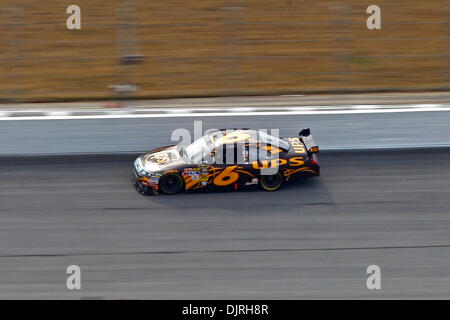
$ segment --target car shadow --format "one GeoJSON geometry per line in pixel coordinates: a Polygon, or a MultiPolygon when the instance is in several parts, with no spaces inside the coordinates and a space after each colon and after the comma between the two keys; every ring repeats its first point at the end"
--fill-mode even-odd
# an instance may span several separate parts
{"type": "Polygon", "coordinates": [[[281,208],[284,206],[312,206],[316,205],[335,206],[335,203],[331,193],[322,177],[313,177],[287,182],[280,189],[274,192],[269,192],[262,189],[258,186],[253,186],[238,190],[213,190],[209,191],[201,190],[189,192],[184,192],[174,195],[142,196],[143,201],[169,208],[177,208],[185,210],[190,208],[205,207],[217,207],[223,210],[244,210],[251,207],[268,208],[281,208]]]}

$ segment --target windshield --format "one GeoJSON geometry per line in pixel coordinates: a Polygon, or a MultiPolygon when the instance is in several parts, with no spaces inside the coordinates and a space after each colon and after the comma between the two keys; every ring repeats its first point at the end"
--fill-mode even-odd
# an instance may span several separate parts
{"type": "Polygon", "coordinates": [[[211,152],[212,146],[209,136],[205,136],[200,138],[188,146],[184,149],[184,154],[191,162],[195,163],[199,162],[204,158],[203,156],[208,154],[211,152]]]}

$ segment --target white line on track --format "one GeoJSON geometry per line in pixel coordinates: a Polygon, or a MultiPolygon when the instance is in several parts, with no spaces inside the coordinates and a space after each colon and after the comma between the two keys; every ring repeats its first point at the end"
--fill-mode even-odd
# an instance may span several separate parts
{"type": "Polygon", "coordinates": [[[171,108],[165,109],[149,109],[115,110],[80,110],[76,111],[52,110],[42,111],[43,116],[5,116],[0,113],[0,121],[19,121],[42,120],[72,120],[95,119],[122,119],[145,118],[197,117],[221,117],[244,116],[266,116],[275,115],[279,116],[288,115],[321,115],[344,114],[366,114],[389,113],[424,112],[450,111],[450,104],[418,104],[414,105],[370,105],[336,106],[315,106],[311,107],[295,106],[282,106],[241,108],[237,107],[229,108],[202,108],[180,109],[171,108]],[[88,115],[70,115],[76,112],[78,113],[85,113],[88,115]],[[283,109],[279,111],[275,111],[276,108],[283,109]],[[133,114],[138,111],[140,114],[133,114]],[[152,112],[147,114],[144,112],[152,112]],[[91,115],[88,113],[96,113],[91,115]]]}

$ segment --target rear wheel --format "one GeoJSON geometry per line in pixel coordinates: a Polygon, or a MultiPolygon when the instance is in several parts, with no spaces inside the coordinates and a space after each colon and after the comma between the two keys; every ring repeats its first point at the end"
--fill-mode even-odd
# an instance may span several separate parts
{"type": "Polygon", "coordinates": [[[166,174],[160,179],[159,186],[161,191],[166,194],[175,194],[179,192],[180,192],[183,187],[183,180],[180,175],[176,174],[166,174]]]}
{"type": "Polygon", "coordinates": [[[279,171],[277,174],[273,175],[261,175],[260,180],[260,184],[263,189],[267,191],[275,191],[279,189],[282,185],[284,180],[283,177],[279,171]]]}

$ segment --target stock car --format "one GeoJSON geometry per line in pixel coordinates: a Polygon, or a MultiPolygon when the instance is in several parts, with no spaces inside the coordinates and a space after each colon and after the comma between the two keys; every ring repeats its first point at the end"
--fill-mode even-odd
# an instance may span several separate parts
{"type": "Polygon", "coordinates": [[[223,129],[210,132],[186,147],[180,144],[168,146],[156,149],[139,157],[134,161],[132,178],[132,182],[138,192],[144,195],[157,194],[161,192],[165,194],[175,194],[182,191],[209,190],[236,190],[258,186],[267,191],[276,191],[287,181],[307,177],[320,175],[320,169],[317,156],[319,150],[308,128],[301,130],[298,137],[291,137],[279,138],[269,134],[263,130],[241,129],[223,129]]]}

